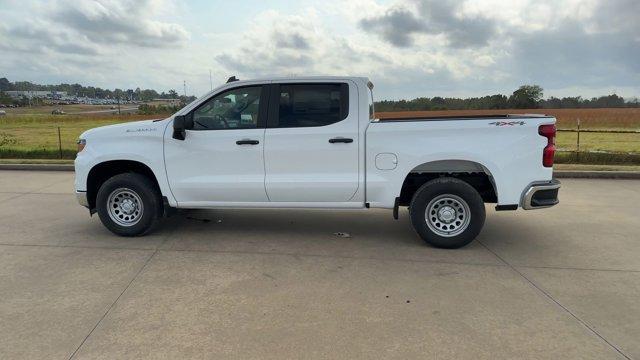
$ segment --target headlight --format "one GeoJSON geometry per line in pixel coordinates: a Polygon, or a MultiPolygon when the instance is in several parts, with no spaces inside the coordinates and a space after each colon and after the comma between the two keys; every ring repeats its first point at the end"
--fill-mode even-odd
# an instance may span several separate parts
{"type": "Polygon", "coordinates": [[[79,153],[84,149],[86,144],[86,140],[84,139],[79,139],[77,142],[77,152],[79,153]]]}

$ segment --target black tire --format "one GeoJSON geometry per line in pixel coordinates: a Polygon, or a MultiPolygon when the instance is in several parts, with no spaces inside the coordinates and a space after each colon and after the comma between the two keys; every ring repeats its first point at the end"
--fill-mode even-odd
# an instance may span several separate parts
{"type": "MultiPolygon", "coordinates": [[[[108,228],[113,233],[120,236],[140,236],[145,234],[152,230],[158,219],[162,208],[162,203],[160,194],[152,180],[143,175],[135,173],[123,173],[112,177],[103,183],[97,194],[96,202],[96,206],[99,217],[104,226],[108,228]],[[118,194],[132,199],[129,203],[135,203],[134,208],[140,210],[136,213],[131,214],[131,223],[124,225],[120,224],[113,219],[112,216],[122,218],[118,221],[124,222],[130,218],[121,210],[113,210],[119,214],[110,213],[109,209],[109,198],[114,194],[114,198],[118,198],[118,194]],[[140,201],[143,206],[138,206],[140,201]]],[[[117,208],[117,203],[115,203],[113,208],[117,208]]]]}
{"type": "Polygon", "coordinates": [[[451,249],[463,247],[473,241],[480,232],[484,224],[486,214],[483,200],[478,192],[466,182],[453,178],[444,177],[432,180],[421,186],[414,195],[409,208],[412,225],[423,240],[434,247],[451,249]],[[428,205],[431,209],[428,220],[426,214],[428,205]],[[439,209],[445,213],[439,213],[439,209]]]}

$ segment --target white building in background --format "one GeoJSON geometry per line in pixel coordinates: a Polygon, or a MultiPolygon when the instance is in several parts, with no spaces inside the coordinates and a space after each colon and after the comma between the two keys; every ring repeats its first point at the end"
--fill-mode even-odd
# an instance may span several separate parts
{"type": "Polygon", "coordinates": [[[19,91],[4,91],[7,95],[14,99],[19,99],[23,97],[32,98],[58,99],[68,96],[66,91],[33,91],[29,90],[23,91],[17,90],[19,91]]]}
{"type": "Polygon", "coordinates": [[[165,102],[170,104],[171,105],[179,105],[180,103],[180,99],[178,98],[155,98],[151,101],[156,102],[165,102]]]}

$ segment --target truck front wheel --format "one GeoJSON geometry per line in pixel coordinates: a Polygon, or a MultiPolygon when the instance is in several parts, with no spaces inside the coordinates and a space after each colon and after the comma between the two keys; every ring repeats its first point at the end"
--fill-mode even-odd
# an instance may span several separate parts
{"type": "Polygon", "coordinates": [[[103,183],[97,193],[96,206],[101,222],[112,232],[121,236],[138,236],[143,235],[151,230],[157,221],[162,206],[160,196],[154,183],[145,176],[135,173],[124,173],[112,177],[103,183]]]}
{"type": "Polygon", "coordinates": [[[466,245],[473,241],[480,232],[483,226],[485,218],[485,212],[484,203],[479,193],[467,183],[458,179],[445,177],[432,180],[421,186],[413,196],[410,206],[410,214],[412,223],[416,231],[424,241],[433,246],[440,248],[458,248],[466,245]]]}

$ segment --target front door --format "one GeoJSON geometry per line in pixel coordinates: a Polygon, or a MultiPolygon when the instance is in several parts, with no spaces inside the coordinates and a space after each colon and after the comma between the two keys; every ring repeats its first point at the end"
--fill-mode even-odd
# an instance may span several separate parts
{"type": "Polygon", "coordinates": [[[246,86],[225,91],[211,98],[187,115],[193,122],[193,127],[187,130],[185,140],[173,139],[170,129],[165,133],[165,161],[170,188],[180,206],[209,206],[224,202],[229,203],[266,202],[264,160],[264,127],[267,110],[266,86],[246,86]]]}
{"type": "Polygon", "coordinates": [[[350,98],[357,104],[356,90],[347,83],[293,83],[272,85],[271,102],[265,140],[265,149],[266,191],[271,202],[349,202],[358,189],[359,179],[359,164],[358,151],[359,147],[358,114],[357,106],[349,106],[350,90],[353,90],[350,98]]]}

